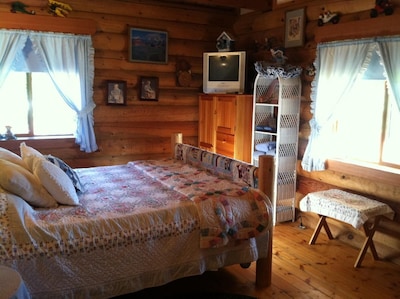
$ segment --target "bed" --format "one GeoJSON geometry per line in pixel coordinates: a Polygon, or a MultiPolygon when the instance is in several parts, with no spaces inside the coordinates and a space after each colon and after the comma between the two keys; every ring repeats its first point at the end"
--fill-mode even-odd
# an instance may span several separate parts
{"type": "Polygon", "coordinates": [[[20,157],[5,150],[0,151],[0,166],[2,170],[0,181],[0,265],[10,267],[19,272],[32,298],[109,298],[164,284],[177,279],[202,273],[234,264],[247,264],[256,260],[256,285],[267,288],[271,282],[272,214],[268,194],[272,189],[271,157],[262,156],[258,168],[248,164],[183,144],[181,134],[174,134],[171,139],[173,157],[168,159],[132,161],[124,165],[119,165],[72,169],[61,160],[50,155],[45,155],[22,143],[20,157]],[[24,186],[28,184],[39,184],[34,190],[24,186]],[[20,169],[24,167],[30,174],[20,169]]]}

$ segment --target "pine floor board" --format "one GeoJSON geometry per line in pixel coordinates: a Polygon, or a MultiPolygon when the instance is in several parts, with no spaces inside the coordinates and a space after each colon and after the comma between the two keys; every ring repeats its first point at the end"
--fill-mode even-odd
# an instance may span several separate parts
{"type": "Polygon", "coordinates": [[[355,269],[353,265],[360,251],[338,240],[329,240],[326,236],[325,232],[321,232],[316,245],[309,245],[308,242],[313,232],[310,228],[303,230],[298,227],[298,223],[289,222],[282,224],[278,224],[274,229],[272,284],[269,288],[260,289],[255,286],[255,262],[247,269],[243,269],[238,265],[227,267],[218,271],[208,272],[200,276],[190,277],[176,281],[161,287],[149,289],[133,294],[128,298],[162,298],[166,295],[208,291],[233,293],[251,296],[261,299],[268,298],[286,299],[290,298],[303,299],[320,299],[333,298],[358,299],[381,298],[400,299],[400,266],[388,261],[375,261],[369,251],[360,268],[355,269]]]}

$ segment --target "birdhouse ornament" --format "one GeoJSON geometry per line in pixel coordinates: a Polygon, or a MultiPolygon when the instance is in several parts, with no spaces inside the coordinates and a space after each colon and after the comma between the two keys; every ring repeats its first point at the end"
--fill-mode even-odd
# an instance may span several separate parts
{"type": "Polygon", "coordinates": [[[217,39],[216,47],[220,53],[221,52],[234,51],[235,41],[233,37],[229,34],[224,31],[220,35],[217,39]]]}

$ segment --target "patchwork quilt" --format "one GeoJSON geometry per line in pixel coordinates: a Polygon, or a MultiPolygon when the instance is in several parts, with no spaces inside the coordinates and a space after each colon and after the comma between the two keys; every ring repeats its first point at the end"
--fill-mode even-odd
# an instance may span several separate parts
{"type": "Polygon", "coordinates": [[[164,160],[131,162],[125,165],[99,167],[76,169],[86,192],[79,195],[79,205],[45,209],[35,209],[19,197],[0,189],[0,263],[8,264],[13,260],[34,258],[38,256],[63,256],[127,246],[184,234],[200,229],[199,247],[204,248],[212,248],[224,246],[231,240],[235,242],[256,236],[267,231],[270,224],[270,206],[265,196],[242,181],[229,181],[178,160],[166,159],[164,160]]]}

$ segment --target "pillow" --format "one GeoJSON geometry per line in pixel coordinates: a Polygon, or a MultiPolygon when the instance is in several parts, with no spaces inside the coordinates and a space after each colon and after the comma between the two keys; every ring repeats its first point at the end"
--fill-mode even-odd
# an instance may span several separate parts
{"type": "Polygon", "coordinates": [[[55,157],[51,155],[45,155],[44,157],[50,162],[57,166],[63,171],[64,171],[69,178],[72,182],[77,192],[83,192],[85,191],[83,186],[78,175],[74,169],[69,166],[69,165],[59,158],[55,157]]]}
{"type": "Polygon", "coordinates": [[[276,142],[275,141],[271,141],[271,142],[260,143],[255,146],[255,148],[257,151],[268,152],[272,150],[275,150],[276,146],[276,142]]]}
{"type": "Polygon", "coordinates": [[[19,165],[23,167],[25,167],[25,164],[21,157],[14,153],[4,148],[1,148],[0,146],[0,158],[19,165]]]}
{"type": "Polygon", "coordinates": [[[22,166],[12,163],[3,159],[0,159],[0,186],[9,192],[19,196],[27,202],[33,206],[37,207],[48,208],[53,207],[57,207],[57,202],[48,192],[42,185],[38,179],[30,172],[22,166]]]}
{"type": "Polygon", "coordinates": [[[32,165],[32,171],[35,176],[39,179],[42,184],[46,189],[53,197],[59,204],[70,205],[79,205],[79,200],[77,194],[72,182],[66,174],[58,167],[45,159],[31,155],[26,158],[27,164],[32,165]]]}
{"type": "Polygon", "coordinates": [[[39,157],[43,157],[42,153],[41,153],[37,150],[31,147],[26,145],[25,142],[22,142],[20,145],[20,154],[23,160],[25,156],[26,157],[31,155],[39,157]]]}

